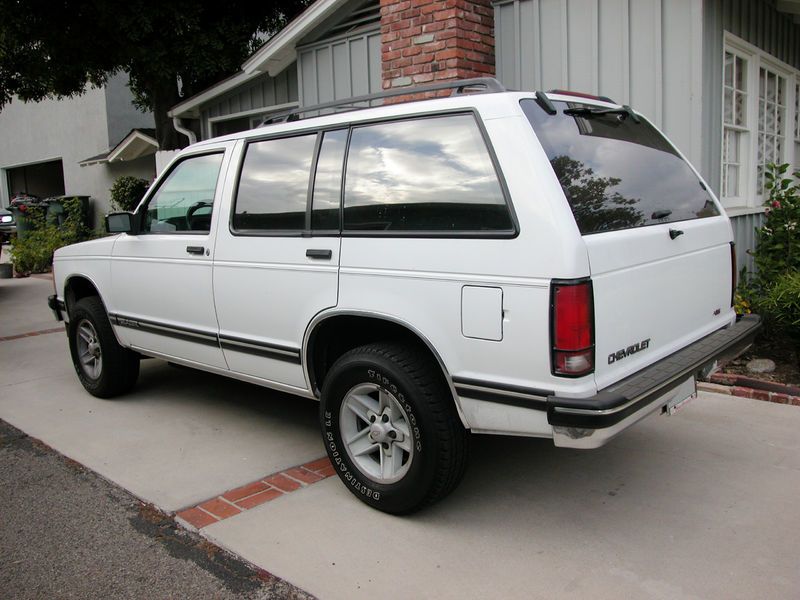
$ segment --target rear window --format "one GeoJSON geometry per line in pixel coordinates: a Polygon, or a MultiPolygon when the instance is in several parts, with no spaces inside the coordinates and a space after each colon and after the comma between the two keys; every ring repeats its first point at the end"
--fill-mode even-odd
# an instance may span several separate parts
{"type": "Polygon", "coordinates": [[[524,99],[521,105],[545,151],[570,205],[581,234],[590,234],[716,216],[719,212],[710,195],[691,168],[659,132],[643,119],[637,124],[629,115],[616,113],[590,114],[586,109],[595,110],[601,107],[574,102],[553,102],[558,114],[550,115],[534,100],[524,99]],[[567,114],[571,109],[577,114],[567,114]]]}

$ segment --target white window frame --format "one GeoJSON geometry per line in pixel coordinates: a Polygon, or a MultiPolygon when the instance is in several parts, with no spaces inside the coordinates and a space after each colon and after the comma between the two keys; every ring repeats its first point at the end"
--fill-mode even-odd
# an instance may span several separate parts
{"type": "MultiPolygon", "coordinates": [[[[800,71],[781,61],[766,52],[726,31],[724,35],[722,70],[721,110],[720,119],[722,126],[721,137],[719,141],[721,158],[726,127],[724,121],[724,83],[725,53],[731,53],[747,61],[747,76],[746,83],[747,103],[745,111],[747,127],[736,129],[744,132],[744,140],[740,149],[739,197],[720,197],[721,202],[726,209],[747,210],[760,209],[764,199],[763,194],[757,188],[759,95],[759,80],[761,68],[766,68],[784,78],[786,83],[786,96],[785,101],[786,111],[784,123],[785,137],[780,161],[794,165],[800,161],[800,156],[795,156],[794,122],[795,118],[795,93],[797,84],[800,83],[800,71]]],[[[719,189],[721,194],[724,170],[720,161],[719,189]]]]}

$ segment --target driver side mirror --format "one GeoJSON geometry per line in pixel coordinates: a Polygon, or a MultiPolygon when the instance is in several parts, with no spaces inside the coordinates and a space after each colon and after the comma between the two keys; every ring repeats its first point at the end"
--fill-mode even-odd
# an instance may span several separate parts
{"type": "Polygon", "coordinates": [[[135,214],[128,212],[114,212],[105,215],[106,229],[110,234],[123,233],[131,234],[135,233],[135,214]]]}

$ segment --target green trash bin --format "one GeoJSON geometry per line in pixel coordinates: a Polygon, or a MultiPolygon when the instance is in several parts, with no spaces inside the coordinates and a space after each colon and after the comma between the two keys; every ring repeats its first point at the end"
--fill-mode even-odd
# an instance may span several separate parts
{"type": "Polygon", "coordinates": [[[90,204],[89,196],[69,195],[51,197],[44,200],[46,207],[46,222],[61,226],[67,218],[64,201],[74,198],[78,198],[81,203],[81,216],[83,225],[90,229],[92,225],[91,221],[90,204]]]}
{"type": "Polygon", "coordinates": [[[42,200],[35,196],[23,195],[12,198],[8,210],[13,213],[16,224],[16,232],[17,238],[21,240],[26,238],[28,234],[33,228],[32,222],[28,215],[30,210],[46,209],[46,206],[42,200]]]}

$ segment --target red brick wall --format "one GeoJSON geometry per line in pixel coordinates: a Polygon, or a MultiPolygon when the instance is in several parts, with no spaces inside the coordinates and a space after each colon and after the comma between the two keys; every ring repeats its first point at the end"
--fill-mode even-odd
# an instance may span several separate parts
{"type": "Polygon", "coordinates": [[[384,89],[395,88],[448,80],[495,75],[494,37],[494,15],[491,0],[381,0],[382,81],[384,89]]]}

